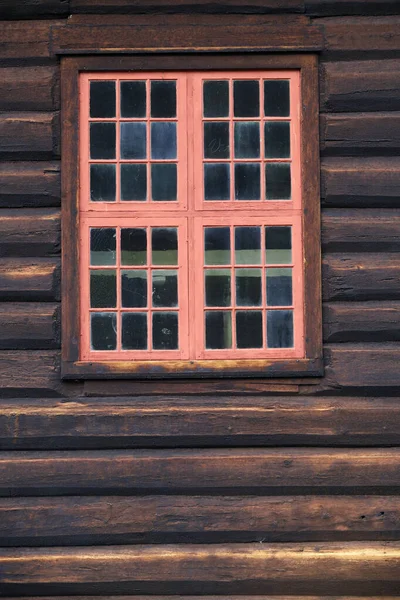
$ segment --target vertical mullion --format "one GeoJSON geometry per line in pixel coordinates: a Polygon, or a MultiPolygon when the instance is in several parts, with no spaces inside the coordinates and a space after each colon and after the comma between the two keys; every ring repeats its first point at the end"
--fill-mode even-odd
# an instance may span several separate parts
{"type": "Polygon", "coordinates": [[[261,77],[260,82],[260,160],[261,158],[260,164],[261,188],[260,186],[261,194],[261,202],[266,201],[265,182],[265,136],[264,132],[265,130],[264,107],[264,87],[263,80],[261,77]]]}
{"type": "Polygon", "coordinates": [[[146,172],[147,194],[146,202],[150,203],[152,198],[151,191],[151,173],[150,150],[150,134],[151,136],[150,128],[150,122],[151,96],[150,92],[151,84],[151,79],[145,80],[146,92],[146,156],[146,172]]]}
{"type": "Polygon", "coordinates": [[[230,266],[231,274],[231,316],[232,338],[232,342],[231,349],[236,349],[236,293],[235,270],[235,254],[234,237],[235,228],[232,224],[230,227],[231,243],[231,262],[230,266]]]}
{"type": "Polygon", "coordinates": [[[121,157],[120,150],[120,129],[121,125],[120,118],[120,80],[121,79],[117,78],[115,83],[116,87],[116,168],[116,202],[119,203],[121,202],[120,191],[121,165],[120,161],[121,157]]]}
{"type": "Polygon", "coordinates": [[[153,349],[152,344],[152,302],[152,270],[151,266],[152,262],[151,254],[152,242],[152,227],[146,227],[147,237],[147,262],[146,266],[147,278],[147,310],[146,308],[148,327],[147,325],[148,345],[148,351],[152,352],[153,349]]]}
{"type": "Polygon", "coordinates": [[[266,267],[265,269],[266,261],[266,243],[265,222],[261,226],[261,275],[262,279],[261,283],[262,299],[262,331],[263,347],[265,348],[267,343],[266,314],[266,267]]]}
{"type": "MultiPolygon", "coordinates": [[[[187,73],[185,76],[185,100],[186,104],[185,108],[186,120],[185,124],[178,122],[178,128],[185,125],[186,137],[186,148],[187,158],[186,163],[187,173],[183,175],[178,167],[178,176],[186,176],[187,184],[187,200],[186,239],[183,247],[178,247],[178,255],[182,252],[186,252],[186,274],[185,278],[187,286],[187,297],[195,299],[198,293],[202,293],[202,290],[197,291],[196,286],[197,277],[196,272],[197,266],[195,241],[197,219],[196,212],[196,192],[194,179],[194,175],[196,166],[194,163],[195,158],[194,143],[196,124],[195,120],[198,115],[194,109],[197,104],[194,99],[195,87],[195,78],[187,73]]],[[[200,343],[196,338],[196,333],[199,329],[197,325],[199,319],[203,319],[203,313],[197,315],[197,302],[187,302],[186,329],[186,349],[190,359],[196,359],[196,345],[200,343]]],[[[199,93],[202,98],[202,81],[200,78],[200,86],[199,93]]]]}
{"type": "Polygon", "coordinates": [[[117,304],[116,302],[117,313],[116,317],[117,321],[117,351],[121,351],[122,327],[122,315],[121,310],[122,306],[121,291],[121,253],[120,249],[121,239],[121,227],[117,225],[116,230],[116,275],[117,297],[117,304]]]}
{"type": "Polygon", "coordinates": [[[229,142],[230,148],[230,157],[229,161],[230,165],[230,201],[233,202],[235,198],[234,171],[234,105],[233,78],[230,78],[229,83],[229,130],[230,138],[229,142]]]}

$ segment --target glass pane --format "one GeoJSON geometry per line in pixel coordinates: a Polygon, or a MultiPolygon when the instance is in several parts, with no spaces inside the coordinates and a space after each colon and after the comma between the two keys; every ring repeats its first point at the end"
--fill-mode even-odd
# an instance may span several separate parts
{"type": "Polygon", "coordinates": [[[147,238],[145,229],[131,228],[133,229],[123,228],[121,231],[121,265],[145,265],[147,261],[147,238]]]}
{"type": "Polygon", "coordinates": [[[266,253],[266,264],[290,264],[292,261],[292,254],[291,247],[292,249],[291,236],[291,227],[276,226],[276,227],[265,227],[266,253]]]}
{"type": "Polygon", "coordinates": [[[123,270],[121,273],[121,287],[122,307],[142,308],[147,306],[147,272],[139,270],[123,270]]]}
{"type": "Polygon", "coordinates": [[[90,195],[91,201],[115,201],[116,195],[116,167],[112,164],[92,164],[90,167],[90,195]]]}
{"type": "Polygon", "coordinates": [[[227,117],[229,114],[229,81],[205,81],[203,88],[204,118],[217,117],[227,117]]]}
{"type": "Polygon", "coordinates": [[[93,308],[103,308],[107,307],[111,308],[116,306],[116,271],[112,269],[113,270],[92,270],[90,273],[90,306],[93,308]]]}
{"type": "Polygon", "coordinates": [[[290,122],[265,122],[265,158],[290,158],[290,122]]]}
{"type": "Polygon", "coordinates": [[[111,118],[116,116],[116,106],[115,83],[114,81],[92,81],[90,84],[90,118],[111,118]]]}
{"type": "Polygon", "coordinates": [[[292,305],[292,269],[288,268],[272,268],[266,270],[267,306],[288,306],[292,305]]]}
{"type": "Polygon", "coordinates": [[[154,307],[174,307],[178,306],[178,275],[176,270],[155,270],[152,274],[152,302],[154,307]]]}
{"type": "Polygon", "coordinates": [[[286,163],[270,163],[266,165],[266,199],[291,199],[291,183],[290,164],[286,163]]]}
{"type": "Polygon", "coordinates": [[[147,350],[147,317],[146,313],[140,313],[137,312],[133,313],[122,313],[122,350],[147,350]]]}
{"type": "Polygon", "coordinates": [[[178,247],[177,228],[152,228],[152,265],[178,265],[178,247]]]}
{"type": "Polygon", "coordinates": [[[270,348],[288,348],[293,347],[293,311],[287,310],[276,310],[272,311],[267,311],[267,346],[270,348]]]}
{"type": "Polygon", "coordinates": [[[145,201],[147,197],[147,168],[146,164],[121,164],[121,200],[126,201],[145,201]]]}
{"type": "Polygon", "coordinates": [[[154,159],[172,159],[176,158],[177,154],[176,123],[172,122],[156,122],[151,124],[151,157],[154,159]]]}
{"type": "Polygon", "coordinates": [[[264,112],[265,116],[272,116],[285,117],[290,115],[290,107],[289,84],[289,80],[268,80],[264,82],[264,112]]]}
{"type": "Polygon", "coordinates": [[[204,190],[205,200],[230,200],[230,165],[226,163],[220,164],[204,164],[204,190]]]}
{"type": "Polygon", "coordinates": [[[217,349],[232,348],[232,334],[231,311],[209,311],[205,313],[206,343],[206,349],[217,349]]]}
{"type": "Polygon", "coordinates": [[[114,265],[116,262],[116,232],[115,228],[91,228],[90,233],[90,265],[114,265]]]}
{"type": "Polygon", "coordinates": [[[178,313],[174,312],[157,312],[153,314],[152,322],[153,328],[153,349],[158,350],[171,350],[178,349],[178,313]]]}
{"type": "Polygon", "coordinates": [[[156,118],[171,118],[176,117],[176,81],[151,81],[151,117],[156,118]]]}
{"type": "Polygon", "coordinates": [[[261,311],[238,311],[236,314],[236,338],[237,348],[260,348],[263,346],[262,319],[262,315],[261,311]]]}
{"type": "Polygon", "coordinates": [[[152,193],[152,199],[155,201],[175,201],[177,198],[177,168],[176,164],[151,164],[151,171],[152,193]]]}
{"type": "Polygon", "coordinates": [[[117,328],[116,313],[91,313],[91,350],[116,350],[116,334],[117,328]]]}
{"type": "Polygon", "coordinates": [[[229,123],[225,122],[206,122],[204,125],[204,158],[218,159],[229,158],[230,154],[229,141],[229,123]]]}
{"type": "Polygon", "coordinates": [[[147,154],[146,149],[146,124],[139,122],[125,122],[120,124],[120,133],[121,159],[145,159],[147,154]]]}
{"type": "Polygon", "coordinates": [[[243,163],[241,164],[235,164],[235,199],[240,200],[260,200],[260,165],[257,163],[243,163]]]}
{"type": "Polygon", "coordinates": [[[261,264],[261,234],[260,227],[253,227],[249,226],[247,227],[235,227],[235,260],[236,264],[261,264]]]}
{"type": "Polygon", "coordinates": [[[234,117],[254,117],[259,116],[259,81],[244,80],[242,81],[234,81],[234,117]]]}
{"type": "Polygon", "coordinates": [[[121,83],[121,117],[126,118],[142,118],[146,117],[146,85],[145,81],[125,81],[121,83]]]}
{"type": "Polygon", "coordinates": [[[230,227],[206,227],[204,230],[205,254],[205,265],[219,265],[230,264],[231,260],[230,245],[230,227]]]}
{"type": "Polygon", "coordinates": [[[205,302],[206,306],[217,307],[223,307],[230,306],[231,302],[231,271],[226,269],[205,270],[205,302]]]}
{"type": "Polygon", "coordinates": [[[235,122],[234,135],[235,157],[238,158],[256,158],[260,156],[260,131],[258,122],[235,122]]]}
{"type": "Polygon", "coordinates": [[[262,303],[261,269],[236,269],[235,273],[236,277],[236,306],[260,306],[262,303]]]}
{"type": "Polygon", "coordinates": [[[116,131],[114,123],[90,123],[90,157],[93,159],[115,159],[116,153],[116,131]]]}

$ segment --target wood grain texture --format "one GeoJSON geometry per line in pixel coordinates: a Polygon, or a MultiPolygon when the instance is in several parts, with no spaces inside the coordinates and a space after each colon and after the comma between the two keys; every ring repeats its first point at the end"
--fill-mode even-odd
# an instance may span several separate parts
{"type": "Polygon", "coordinates": [[[46,67],[9,67],[0,69],[0,111],[50,111],[59,108],[60,103],[59,90],[59,81],[58,68],[51,66],[46,67]]]}
{"type": "Polygon", "coordinates": [[[400,7],[397,0],[305,0],[305,9],[306,13],[312,16],[328,16],[351,15],[379,15],[400,14],[400,7]]]}
{"type": "Polygon", "coordinates": [[[346,342],[400,342],[400,323],[399,319],[400,309],[400,302],[381,301],[364,303],[356,302],[340,302],[324,305],[323,310],[323,321],[324,341],[329,343],[346,342]]]}
{"type": "Polygon", "coordinates": [[[346,544],[334,542],[317,544],[262,544],[212,545],[112,546],[104,548],[6,549],[0,550],[0,564],[2,571],[4,593],[77,593],[99,593],[104,594],[121,593],[154,593],[161,589],[163,593],[188,594],[198,593],[243,594],[247,593],[314,594],[393,594],[398,591],[400,574],[398,566],[400,558],[400,542],[355,542],[346,544]]]}
{"type": "Polygon", "coordinates": [[[2,258],[0,261],[0,300],[31,301],[52,301],[60,299],[60,260],[48,258],[44,259],[36,258],[2,258]]]}
{"type": "Polygon", "coordinates": [[[35,161],[37,162],[0,162],[0,208],[47,207],[59,206],[61,201],[60,176],[60,163],[55,161],[51,162],[35,161]]]}
{"type": "Polygon", "coordinates": [[[34,349],[38,350],[43,349],[56,348],[60,348],[60,304],[22,302],[24,303],[0,303],[0,349],[4,350],[9,349],[13,350],[20,349],[34,349]]]}
{"type": "Polygon", "coordinates": [[[15,19],[38,18],[45,16],[68,16],[68,0],[23,0],[16,2],[13,0],[2,0],[0,7],[0,19],[15,19]]]}
{"type": "Polygon", "coordinates": [[[17,64],[24,65],[36,65],[40,64],[44,65],[50,63],[50,52],[49,47],[50,29],[53,25],[62,24],[63,20],[35,20],[33,21],[6,21],[0,22],[0,38],[2,41],[0,65],[9,66],[17,64]]]}
{"type": "Polygon", "coordinates": [[[60,253],[61,234],[60,213],[58,209],[45,209],[14,209],[8,210],[6,209],[0,210],[0,257],[19,256],[34,257],[48,256],[60,253]]]}
{"type": "MultiPolygon", "coordinates": [[[[257,595],[247,596],[243,595],[239,596],[232,595],[226,596],[222,595],[214,596],[215,595],[199,596],[194,595],[186,596],[167,596],[158,594],[150,596],[137,595],[133,596],[120,595],[116,596],[100,596],[101,600],[191,600],[271,600],[271,595],[263,596],[257,595]]],[[[398,600],[398,596],[389,596],[385,595],[384,598],[381,596],[336,596],[334,600],[398,600]]],[[[279,595],[276,600],[333,600],[332,597],[320,595],[316,596],[279,595]]],[[[93,596],[52,596],[46,596],[46,600],[93,600],[93,596]]],[[[24,596],[25,600],[38,600],[38,597],[24,596]]],[[[12,600],[10,597],[2,599],[5,600],[12,600]]]]}
{"type": "Polygon", "coordinates": [[[59,115],[51,113],[38,113],[34,112],[24,113],[4,113],[0,114],[0,158],[5,160],[26,159],[50,159],[59,156],[59,136],[59,115]]]}
{"type": "Polygon", "coordinates": [[[211,2],[207,0],[165,0],[124,0],[70,0],[70,9],[72,13],[116,14],[157,13],[206,13],[221,13],[225,14],[234,13],[291,13],[304,12],[304,0],[215,0],[211,2]]]}
{"type": "Polygon", "coordinates": [[[400,356],[400,345],[394,343],[380,344],[370,343],[368,344],[351,344],[326,346],[324,351],[326,368],[325,374],[326,378],[325,385],[337,388],[343,387],[366,388],[377,387],[375,388],[396,387],[400,386],[400,373],[398,367],[400,356]]]}

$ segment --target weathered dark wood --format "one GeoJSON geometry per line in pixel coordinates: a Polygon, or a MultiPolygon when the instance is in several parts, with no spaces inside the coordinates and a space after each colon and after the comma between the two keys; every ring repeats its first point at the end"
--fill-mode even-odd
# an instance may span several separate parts
{"type": "Polygon", "coordinates": [[[54,255],[59,253],[61,240],[60,213],[58,209],[48,209],[44,209],[6,210],[0,210],[0,257],[19,256],[25,256],[29,257],[54,255]]]}
{"type": "Polygon", "coordinates": [[[0,261],[0,300],[9,300],[53,301],[60,299],[60,263],[59,259],[21,258],[16,259],[12,258],[2,258],[0,261]]]}
{"type": "Polygon", "coordinates": [[[59,305],[46,303],[33,303],[25,302],[20,304],[14,303],[0,303],[0,349],[38,349],[60,348],[60,324],[59,305]]]}
{"type": "Polygon", "coordinates": [[[374,387],[379,388],[400,386],[400,372],[398,367],[400,359],[400,344],[374,344],[370,343],[362,345],[358,344],[333,345],[325,347],[326,377],[324,381],[326,385],[338,388],[343,387],[374,387]]]}
{"type": "Polygon", "coordinates": [[[37,162],[0,162],[0,206],[3,208],[9,208],[41,206],[46,207],[59,206],[61,194],[60,185],[60,162],[37,162]]]}
{"type": "Polygon", "coordinates": [[[394,594],[398,592],[400,581],[400,542],[356,542],[345,544],[334,542],[327,544],[265,544],[209,545],[109,546],[104,548],[8,549],[0,550],[0,566],[2,570],[4,593],[14,594],[39,593],[99,593],[103,594],[122,593],[172,593],[178,594],[195,593],[243,594],[247,593],[304,594],[394,594]]]}
{"type": "Polygon", "coordinates": [[[400,302],[373,302],[361,303],[335,303],[324,305],[323,319],[324,341],[328,342],[389,342],[400,341],[400,302]]]}
{"type": "Polygon", "coordinates": [[[0,69],[0,111],[50,111],[59,108],[60,102],[58,68],[51,66],[47,67],[10,67],[0,69]]]}
{"type": "Polygon", "coordinates": [[[395,157],[379,158],[337,158],[325,159],[322,164],[321,194],[324,206],[349,207],[372,207],[385,208],[400,207],[400,159],[395,157]]]}
{"type": "Polygon", "coordinates": [[[40,113],[30,112],[28,113],[4,113],[0,114],[0,158],[7,160],[18,159],[50,159],[59,155],[59,115],[51,113],[40,113]]]}
{"type": "Polygon", "coordinates": [[[0,6],[0,19],[14,19],[37,18],[45,16],[67,16],[68,12],[68,0],[18,0],[17,2],[13,0],[2,0],[0,6]]]}
{"type": "MultiPolygon", "coordinates": [[[[261,596],[257,595],[247,596],[242,595],[238,596],[231,595],[227,596],[222,595],[214,596],[210,595],[204,596],[164,596],[157,594],[157,596],[145,596],[141,595],[129,596],[124,595],[112,596],[100,596],[101,600],[179,600],[207,600],[271,600],[271,596],[261,596]]],[[[280,595],[276,600],[332,600],[331,596],[325,596],[321,595],[317,596],[298,596],[294,595],[286,596],[280,595]]],[[[93,596],[76,596],[47,596],[45,600],[93,600],[93,596]]],[[[382,600],[382,596],[359,596],[355,597],[345,596],[336,596],[334,600],[382,600]]],[[[398,596],[385,596],[383,600],[398,600],[398,596]]],[[[38,600],[37,598],[24,596],[25,600],[38,600]]],[[[13,600],[9,597],[2,600],[13,600]]]]}
{"type": "Polygon", "coordinates": [[[324,33],[324,52],[339,58],[354,58],[362,55],[363,58],[375,57],[383,58],[400,57],[400,16],[384,16],[382,17],[370,17],[367,23],[365,17],[341,17],[334,19],[330,18],[318,20],[318,26],[322,26],[324,33]]]}
{"type": "Polygon", "coordinates": [[[0,61],[0,65],[11,65],[16,63],[23,64],[47,64],[50,60],[49,44],[50,34],[50,29],[53,25],[62,24],[62,20],[39,20],[35,21],[4,21],[0,23],[0,38],[2,42],[0,61]]]}
{"type": "Polygon", "coordinates": [[[400,14],[400,7],[397,0],[305,0],[305,10],[307,14],[314,16],[327,16],[350,15],[377,15],[400,14]]]}
{"type": "Polygon", "coordinates": [[[398,155],[400,151],[400,113],[387,112],[385,113],[369,113],[330,115],[322,115],[320,120],[321,134],[321,153],[325,156],[369,156],[377,156],[398,155]]]}
{"type": "Polygon", "coordinates": [[[395,59],[372,60],[341,62],[327,62],[321,64],[321,110],[348,112],[369,111],[381,111],[400,110],[400,86],[397,74],[400,68],[400,61],[395,59]]]}
{"type": "Polygon", "coordinates": [[[278,13],[289,13],[304,12],[304,0],[215,0],[211,2],[207,0],[157,0],[117,0],[70,0],[70,9],[72,13],[112,14],[117,13],[125,14],[146,13],[196,13],[200,12],[217,13],[278,13]]]}

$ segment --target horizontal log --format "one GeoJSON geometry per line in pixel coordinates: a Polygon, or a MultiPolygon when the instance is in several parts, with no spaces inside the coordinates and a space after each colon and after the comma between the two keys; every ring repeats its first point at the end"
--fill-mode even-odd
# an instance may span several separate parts
{"type": "Polygon", "coordinates": [[[399,319],[400,309],[400,302],[390,302],[344,303],[338,302],[324,305],[323,318],[324,341],[329,343],[346,342],[387,342],[400,341],[400,323],[399,319]]]}
{"type": "MultiPolygon", "coordinates": [[[[394,398],[345,398],[333,397],[323,398],[283,396],[265,397],[248,396],[244,398],[226,397],[216,394],[206,397],[151,397],[117,398],[78,398],[73,403],[42,399],[2,401],[0,407],[0,449],[77,449],[177,447],[270,446],[385,446],[400,445],[400,405],[394,398]]],[[[28,353],[23,353],[20,360],[27,359],[28,353]]],[[[164,383],[165,392],[171,382],[164,383]]]]}
{"type": "Polygon", "coordinates": [[[22,209],[0,210],[0,257],[15,256],[44,256],[58,254],[60,251],[60,239],[61,235],[60,218],[60,211],[56,209],[43,208],[45,209],[22,209]]]}
{"type": "Polygon", "coordinates": [[[369,156],[399,155],[400,149],[400,112],[387,112],[385,113],[369,113],[330,115],[322,115],[320,121],[321,154],[325,156],[369,156]]]}
{"type": "Polygon", "coordinates": [[[4,113],[0,114],[0,157],[7,160],[20,159],[50,159],[59,155],[59,115],[51,113],[34,113],[36,112],[22,113],[4,113]]]}
{"type": "Polygon", "coordinates": [[[68,4],[67,0],[23,0],[23,2],[16,2],[13,0],[2,0],[0,8],[0,19],[13,19],[36,18],[44,16],[60,16],[68,14],[68,4]]]}
{"type": "Polygon", "coordinates": [[[378,15],[399,14],[400,10],[399,3],[395,0],[305,0],[305,7],[306,13],[312,16],[328,16],[351,15],[378,15]]]}
{"type": "Polygon", "coordinates": [[[60,102],[59,94],[58,69],[52,66],[46,67],[10,67],[0,69],[0,111],[50,111],[59,108],[60,102]]]}
{"type": "Polygon", "coordinates": [[[269,13],[292,12],[303,12],[304,6],[304,0],[215,0],[211,2],[207,0],[172,0],[136,0],[132,2],[128,0],[70,0],[70,13],[119,14],[152,13],[195,13],[199,12],[222,13],[269,13]]]}
{"type": "Polygon", "coordinates": [[[332,158],[323,160],[321,172],[322,178],[321,194],[324,206],[349,207],[370,207],[387,208],[400,207],[400,158],[395,157],[379,158],[332,158]]]}
{"type": "Polygon", "coordinates": [[[2,42],[2,47],[0,60],[0,64],[5,66],[17,63],[22,64],[36,65],[49,63],[50,59],[49,43],[50,35],[50,30],[53,25],[62,24],[63,20],[37,20],[35,21],[22,21],[18,22],[10,21],[4,21],[0,23],[0,38],[2,42]]]}
{"type": "Polygon", "coordinates": [[[395,496],[280,496],[276,497],[156,496],[134,497],[107,496],[99,498],[85,497],[0,499],[0,538],[2,546],[57,546],[110,544],[161,543],[273,542],[389,540],[397,540],[400,533],[400,498],[395,496]]]}
{"type": "Polygon", "coordinates": [[[60,205],[61,192],[60,185],[60,163],[55,161],[53,162],[0,162],[0,207],[4,208],[37,207],[35,206],[51,207],[60,205]]]}
{"type": "Polygon", "coordinates": [[[50,301],[59,300],[60,296],[60,260],[47,258],[43,259],[38,258],[34,259],[24,258],[13,259],[9,258],[0,258],[0,300],[45,301],[50,301]]]}
{"type": "Polygon", "coordinates": [[[397,74],[400,69],[400,60],[393,59],[373,60],[335,62],[326,62],[321,64],[321,110],[345,112],[374,111],[383,111],[400,110],[400,85],[397,74]]]}
{"type": "Polygon", "coordinates": [[[41,303],[33,303],[25,302],[21,304],[11,303],[0,303],[0,349],[10,349],[14,350],[19,349],[38,349],[60,348],[60,325],[59,304],[41,303]]]}
{"type": "MultiPolygon", "coordinates": [[[[237,596],[232,595],[226,596],[222,595],[214,596],[211,595],[203,596],[192,595],[188,596],[179,595],[179,600],[271,600],[271,595],[265,596],[255,595],[247,596],[243,595],[237,596]]],[[[101,600],[177,600],[177,596],[168,596],[157,594],[157,596],[130,595],[106,596],[100,596],[101,600]]],[[[325,596],[321,595],[315,596],[294,595],[286,596],[280,594],[275,600],[332,600],[332,596],[325,596]]],[[[382,596],[336,596],[334,600],[398,600],[398,596],[385,596],[383,599],[382,596]]],[[[56,596],[50,596],[46,597],[46,600],[93,600],[93,596],[56,596]]],[[[23,600],[38,600],[38,597],[29,597],[25,596],[23,600]]],[[[3,600],[12,600],[10,597],[8,598],[3,598],[3,600]]]]}
{"type": "Polygon", "coordinates": [[[318,20],[318,24],[324,29],[324,51],[339,58],[354,58],[358,54],[365,58],[380,57],[384,58],[399,57],[400,53],[400,17],[394,16],[370,17],[367,24],[365,17],[340,17],[336,19],[328,18],[318,20]]]}
{"type": "Polygon", "coordinates": [[[4,549],[0,551],[0,565],[3,580],[2,587],[4,594],[74,593],[104,594],[121,593],[206,594],[260,594],[264,593],[287,594],[394,594],[398,592],[400,581],[400,542],[355,542],[346,544],[334,542],[322,544],[267,544],[207,545],[109,546],[104,548],[4,549]]]}

